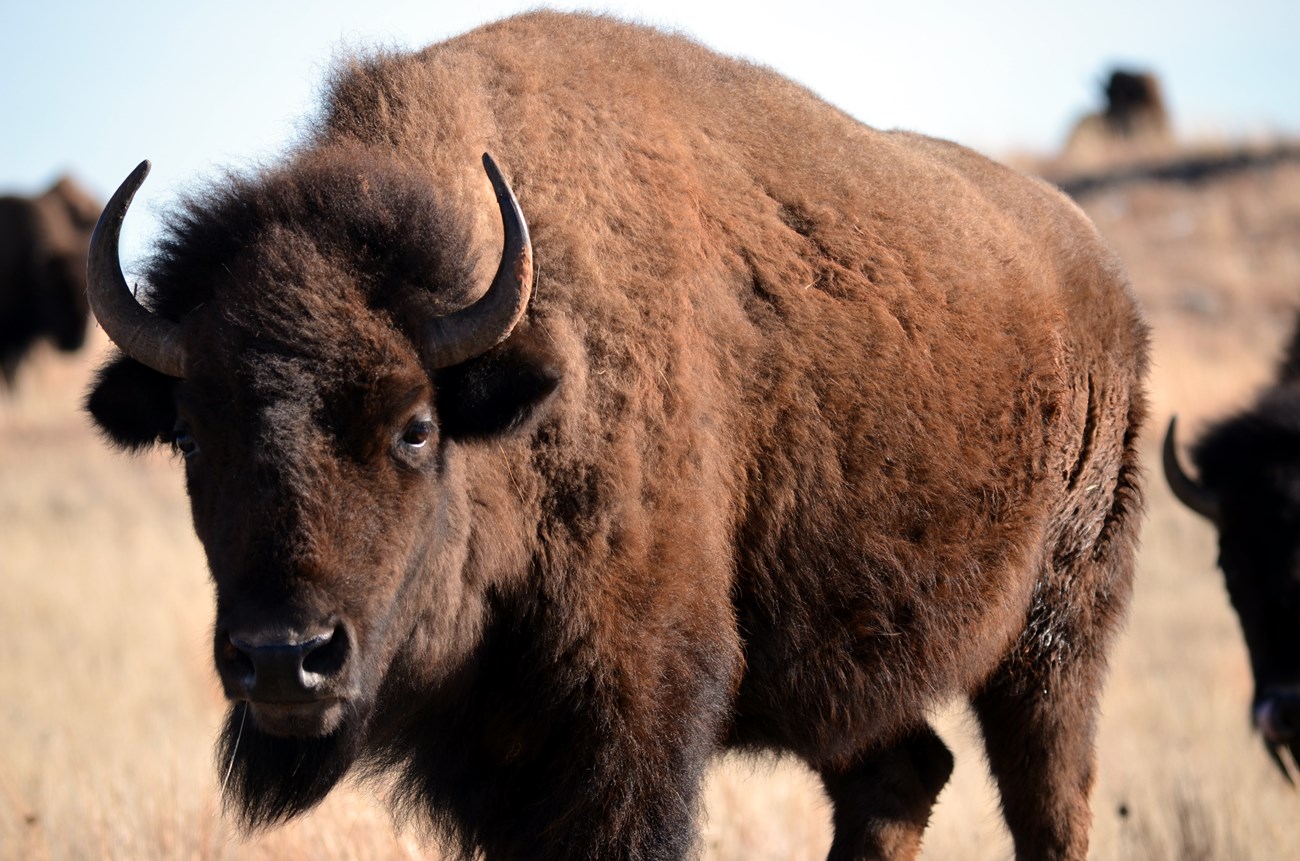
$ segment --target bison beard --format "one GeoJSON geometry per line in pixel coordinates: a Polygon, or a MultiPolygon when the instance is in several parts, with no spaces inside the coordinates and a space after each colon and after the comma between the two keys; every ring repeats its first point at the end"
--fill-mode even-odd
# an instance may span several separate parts
{"type": "Polygon", "coordinates": [[[346,719],[332,734],[319,738],[283,738],[266,734],[249,719],[247,703],[240,703],[230,710],[217,746],[218,773],[226,779],[223,790],[226,801],[232,803],[245,827],[259,828],[278,824],[309,809],[322,800],[355,763],[365,738],[365,721],[346,719]]]}
{"type": "Polygon", "coordinates": [[[318,124],[282,163],[221,181],[172,214],[138,300],[122,275],[116,236],[149,165],[129,175],[105,210],[91,244],[89,299],[121,353],[100,373],[87,405],[109,440],[125,450],[171,442],[183,464],[193,518],[216,588],[213,660],[233,708],[219,744],[227,797],[250,828],[279,822],[313,806],[347,772],[388,776],[395,807],[437,824],[468,858],[684,859],[697,849],[700,789],[709,760],[725,750],[797,755],[819,775],[833,806],[833,859],[913,858],[953,759],[927,718],[955,697],[973,705],[1019,858],[1082,861],[1087,856],[1095,717],[1107,653],[1128,602],[1141,497],[1137,434],[1145,414],[1146,330],[1119,265],[1083,214],[1059,192],[948,142],[867,128],[768,70],[718,56],[686,40],[598,17],[532,13],[412,54],[359,58],[335,75],[318,124]]]}

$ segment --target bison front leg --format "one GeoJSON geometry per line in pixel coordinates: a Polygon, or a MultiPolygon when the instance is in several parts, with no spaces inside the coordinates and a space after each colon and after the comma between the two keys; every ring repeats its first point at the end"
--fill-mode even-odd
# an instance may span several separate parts
{"type": "Polygon", "coordinates": [[[935,800],[951,774],[954,758],[939,737],[927,726],[893,746],[861,758],[845,769],[823,768],[819,774],[833,805],[834,839],[827,861],[902,861],[916,857],[935,800]]]}

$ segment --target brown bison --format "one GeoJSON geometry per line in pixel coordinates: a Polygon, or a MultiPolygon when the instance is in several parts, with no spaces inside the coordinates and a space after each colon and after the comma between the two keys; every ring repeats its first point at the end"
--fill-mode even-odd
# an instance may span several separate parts
{"type": "Polygon", "coordinates": [[[66,176],[44,193],[32,198],[12,196],[0,197],[0,378],[7,387],[13,387],[20,366],[30,349],[41,339],[50,339],[60,350],[72,352],[83,346],[89,314],[86,298],[86,259],[91,232],[101,211],[98,203],[66,176]]]}
{"type": "Polygon", "coordinates": [[[1295,642],[1300,625],[1300,319],[1273,385],[1264,391],[1253,406],[1218,423],[1198,439],[1191,452],[1198,479],[1184,470],[1177,455],[1176,420],[1171,420],[1164,441],[1164,470],[1168,483],[1180,501],[1212,522],[1218,533],[1220,566],[1248,648],[1255,688],[1252,707],[1253,720],[1271,756],[1286,779],[1295,782],[1283,757],[1288,751],[1294,763],[1300,763],[1300,653],[1295,642]]]}
{"type": "Polygon", "coordinates": [[[337,73],[316,128],[283,163],[217,184],[179,209],[146,272],[145,304],[136,304],[117,264],[116,235],[146,165],[130,176],[106,210],[91,250],[92,305],[124,355],[103,369],[87,405],[109,438],[126,449],[169,441],[182,456],[194,519],[216,585],[215,663],[232,705],[221,750],[230,801],[250,826],[276,822],[316,804],[348,771],[392,776],[397,809],[423,813],[470,857],[679,859],[694,853],[701,778],[719,750],[791,752],[819,772],[834,806],[834,858],[911,858],[953,760],[926,718],[953,696],[973,702],[1021,859],[1086,857],[1095,716],[1107,648],[1127,606],[1140,495],[1135,437],[1142,418],[1146,331],[1118,263],[1079,210],[1055,190],[947,142],[868,129],[772,71],[718,56],[682,38],[599,18],[540,13],[501,22],[413,54],[370,57],[337,73]]]}

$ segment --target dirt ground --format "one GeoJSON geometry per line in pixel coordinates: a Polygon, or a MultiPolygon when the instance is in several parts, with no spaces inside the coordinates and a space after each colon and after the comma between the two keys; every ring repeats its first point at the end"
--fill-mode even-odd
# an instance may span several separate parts
{"type": "MultiPolygon", "coordinates": [[[[43,352],[23,375],[16,396],[0,398],[0,789],[0,858],[232,859],[237,858],[438,858],[438,849],[409,827],[396,833],[371,786],[347,785],[313,813],[283,829],[251,838],[240,837],[219,812],[220,767],[210,753],[223,706],[209,658],[210,593],[201,552],[192,533],[179,465],[166,452],[125,458],[103,445],[78,409],[79,398],[106,344],[98,331],[88,352],[73,359],[43,352]]],[[[1215,417],[1244,404],[1267,379],[1300,301],[1300,165],[1292,163],[1218,176],[1198,183],[1134,182],[1092,193],[1080,202],[1124,259],[1153,326],[1152,420],[1146,440],[1150,497],[1135,602],[1114,660],[1101,727],[1093,857],[1101,859],[1270,859],[1293,857],[1300,842],[1300,798],[1275,772],[1247,721],[1251,686],[1244,648],[1220,579],[1211,529],[1173,501],[1159,476],[1158,442],[1169,415],[1177,410],[1187,439],[1215,417]]],[[[792,763],[727,760],[714,769],[707,792],[704,838],[707,859],[822,859],[829,844],[829,812],[816,781],[792,763]]],[[[970,720],[955,708],[937,721],[959,760],[954,779],[942,795],[926,842],[925,858],[1002,859],[1012,855],[970,720]]]]}

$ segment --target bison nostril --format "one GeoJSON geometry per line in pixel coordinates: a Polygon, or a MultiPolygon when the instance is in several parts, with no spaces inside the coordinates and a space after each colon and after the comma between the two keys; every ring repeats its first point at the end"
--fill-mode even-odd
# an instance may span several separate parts
{"type": "Polygon", "coordinates": [[[302,662],[302,669],[306,673],[321,677],[335,676],[343,667],[350,651],[350,643],[345,629],[340,623],[330,632],[309,643],[302,662]]]}
{"type": "Polygon", "coordinates": [[[221,663],[228,668],[232,674],[241,680],[246,687],[250,687],[254,684],[255,674],[255,666],[250,656],[237,645],[227,633],[220,645],[220,653],[221,663]]]}

